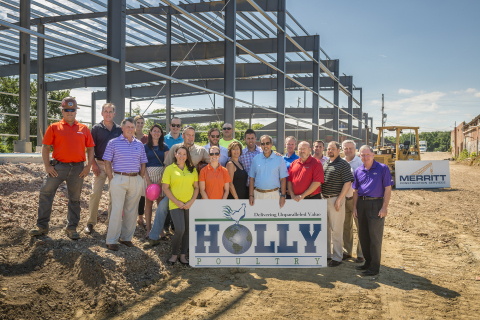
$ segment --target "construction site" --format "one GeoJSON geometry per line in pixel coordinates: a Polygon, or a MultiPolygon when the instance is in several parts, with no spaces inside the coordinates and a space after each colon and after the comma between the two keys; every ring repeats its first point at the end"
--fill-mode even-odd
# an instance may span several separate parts
{"type": "MultiPolygon", "coordinates": [[[[281,0],[167,1],[125,0],[0,0],[0,77],[19,79],[18,93],[0,92],[0,96],[18,97],[19,114],[0,113],[0,122],[18,121],[18,131],[0,134],[2,139],[13,138],[13,152],[0,154],[0,319],[302,319],[477,319],[480,312],[480,210],[480,167],[453,160],[467,146],[459,145],[469,131],[477,134],[468,145],[469,152],[478,151],[478,117],[452,130],[452,152],[420,152],[418,134],[410,146],[406,144],[406,155],[417,153],[417,160],[449,162],[451,187],[436,189],[393,189],[384,229],[381,275],[362,278],[352,257],[337,268],[218,268],[189,268],[165,263],[171,251],[170,235],[152,250],[142,250],[147,236],[145,229],[137,227],[132,241],[135,247],[112,251],[106,248],[108,197],[106,184],[101,198],[96,231],[74,242],[66,237],[68,193],[64,182],[58,189],[54,201],[48,236],[33,238],[27,232],[36,226],[39,194],[45,175],[41,154],[42,139],[52,119],[48,110],[60,104],[51,94],[83,89],[91,95],[90,103],[77,104],[90,112],[80,120],[90,127],[101,121],[100,112],[103,103],[110,102],[116,106],[115,123],[120,123],[138,103],[143,103],[141,113],[145,118],[168,128],[172,117],[182,118],[182,124],[230,123],[236,131],[235,122],[262,123],[259,133],[272,136],[276,151],[285,155],[287,136],[293,136],[301,142],[354,140],[357,148],[368,143],[381,155],[376,122],[383,124],[386,115],[377,111],[377,119],[363,107],[365,87],[340,67],[340,61],[321,42],[321,36],[305,28],[289,10],[297,2],[281,0]],[[191,103],[197,99],[205,99],[208,108],[191,105],[182,109],[174,106],[191,103]],[[273,99],[271,104],[261,104],[267,94],[273,99]],[[163,112],[153,112],[160,105],[163,112]]],[[[86,226],[94,173],[89,173],[81,190],[81,226],[86,226]]],[[[396,155],[401,152],[397,138],[396,155]]]]}

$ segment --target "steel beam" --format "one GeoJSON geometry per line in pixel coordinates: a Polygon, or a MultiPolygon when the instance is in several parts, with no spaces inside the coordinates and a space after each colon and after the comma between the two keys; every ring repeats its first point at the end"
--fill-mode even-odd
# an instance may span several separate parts
{"type": "MultiPolygon", "coordinates": [[[[212,80],[203,80],[189,81],[187,82],[198,86],[197,88],[178,83],[172,83],[172,94],[176,95],[180,94],[184,94],[204,92],[205,94],[204,88],[222,93],[224,89],[224,79],[214,79],[212,80]]],[[[256,78],[252,79],[236,79],[236,91],[273,91],[277,90],[277,78],[256,78]]],[[[125,89],[125,98],[134,98],[155,97],[160,89],[164,86],[161,84],[157,85],[134,87],[125,89]]],[[[306,86],[311,87],[313,86],[313,77],[302,77],[300,78],[296,78],[296,80],[306,86]]],[[[299,90],[304,91],[303,87],[300,90],[298,84],[286,78],[286,89],[291,90],[299,90]]],[[[320,91],[332,91],[334,87],[323,87],[323,78],[332,83],[331,79],[321,77],[320,82],[321,86],[320,91]]],[[[96,91],[96,100],[106,100],[106,91],[96,91]]],[[[165,94],[162,90],[162,94],[156,98],[165,98],[165,94]]]]}
{"type": "MultiPolygon", "coordinates": [[[[14,141],[14,152],[27,153],[32,153],[32,146],[30,140],[30,35],[24,32],[20,33],[19,44],[20,49],[19,52],[19,90],[20,94],[19,99],[19,126],[18,130],[19,136],[18,141],[14,141]]],[[[24,28],[30,29],[31,0],[20,0],[20,26],[24,28]]]]}
{"type": "MultiPolygon", "coordinates": [[[[338,131],[339,127],[339,108],[334,108],[334,113],[332,126],[334,130],[338,132],[334,132],[333,133],[333,141],[335,141],[339,142],[339,136],[338,131]]],[[[334,84],[334,88],[333,92],[334,98],[334,102],[333,103],[338,106],[339,102],[339,83],[335,81],[334,84]]],[[[338,78],[339,76],[339,60],[336,60],[335,67],[334,75],[338,78]]]]}
{"type": "MultiPolygon", "coordinates": [[[[218,79],[224,77],[224,64],[214,64],[212,65],[185,65],[175,68],[175,78],[180,79],[218,79]]],[[[86,87],[106,87],[107,81],[106,74],[86,77],[54,81],[47,82],[47,91],[65,90],[68,89],[86,87]]],[[[236,78],[248,78],[276,74],[276,71],[261,63],[236,63],[236,78]]],[[[126,72],[126,85],[144,83],[158,81],[164,79],[155,75],[136,70],[126,72]]],[[[286,62],[286,69],[288,74],[301,74],[312,73],[312,62],[305,61],[286,62]]],[[[320,80],[320,87],[333,87],[333,80],[323,76],[320,80]]],[[[161,67],[157,68],[152,68],[151,70],[162,73],[167,74],[167,67],[161,67]]],[[[340,81],[346,85],[344,77],[340,77],[340,81]]]]}
{"type": "MultiPolygon", "coordinates": [[[[285,32],[286,16],[286,0],[278,0],[277,23],[282,29],[277,31],[277,68],[282,72],[277,72],[277,112],[284,114],[285,112],[285,89],[286,83],[285,79],[286,63],[286,36],[285,32]]],[[[277,129],[276,146],[277,152],[283,154],[285,149],[285,116],[277,113],[277,129]]]]}
{"type": "Polygon", "coordinates": [[[107,34],[107,55],[115,58],[119,60],[118,63],[108,60],[107,61],[107,102],[114,103],[116,112],[114,119],[115,123],[119,123],[125,118],[125,60],[126,56],[125,51],[126,17],[125,11],[126,9],[126,0],[108,0],[107,34]]]}
{"type": "Polygon", "coordinates": [[[371,140],[373,145],[377,142],[373,140],[373,117],[369,117],[370,123],[370,136],[371,136],[370,140],[371,140]]]}
{"type": "MultiPolygon", "coordinates": [[[[320,89],[320,68],[319,63],[313,62],[313,85],[312,90],[318,94],[320,89]]],[[[319,98],[317,94],[312,94],[312,122],[319,125],[319,98]]],[[[315,43],[314,47],[313,56],[316,61],[320,61],[320,38],[317,34],[314,39],[315,39],[315,43]]],[[[312,141],[318,140],[319,130],[318,126],[312,125],[312,141]]]]}
{"type": "MultiPolygon", "coordinates": [[[[225,12],[225,36],[234,41],[224,40],[224,49],[225,55],[224,59],[225,63],[224,70],[224,93],[234,98],[235,99],[236,75],[236,5],[236,1],[231,1],[226,5],[225,12]]],[[[224,122],[232,124],[233,135],[235,138],[235,100],[228,98],[224,97],[224,122]]]]}
{"type": "MultiPolygon", "coordinates": [[[[367,137],[368,133],[367,128],[368,124],[365,128],[365,129],[362,134],[362,139],[365,143],[366,145],[367,143],[367,137]]],[[[363,113],[364,117],[364,121],[367,125],[368,123],[368,113],[363,113]]],[[[360,127],[359,128],[360,130],[360,127]]]]}
{"type": "MultiPolygon", "coordinates": [[[[169,7],[166,9],[167,13],[167,33],[166,37],[167,53],[166,66],[165,70],[165,74],[171,76],[171,66],[172,58],[171,54],[172,50],[171,51],[172,37],[172,19],[171,8],[169,7]]],[[[164,87],[166,99],[166,132],[168,132],[171,119],[171,99],[172,87],[171,80],[166,80],[165,89],[164,87]]],[[[141,72],[145,75],[147,74],[141,72]]]]}
{"type": "MultiPolygon", "coordinates": [[[[37,53],[38,63],[37,86],[37,146],[41,146],[42,144],[43,137],[46,131],[48,123],[47,120],[47,99],[45,83],[44,61],[45,55],[45,41],[41,38],[37,38],[37,53]]],[[[39,24],[37,27],[37,32],[44,33],[45,29],[43,24],[39,24]]]]}
{"type": "MultiPolygon", "coordinates": [[[[348,87],[347,89],[350,94],[347,98],[348,100],[348,113],[352,114],[353,104],[352,85],[353,87],[353,77],[349,77],[348,80],[348,87]]],[[[350,115],[348,118],[347,133],[350,135],[354,134],[353,133],[353,119],[350,115]]]]}
{"type": "MultiPolygon", "coordinates": [[[[58,22],[78,20],[87,19],[91,19],[107,17],[108,12],[93,12],[91,13],[81,13],[69,15],[52,16],[30,19],[30,25],[54,23],[58,22]]],[[[225,1],[213,1],[211,2],[207,2],[187,4],[179,4],[178,6],[189,13],[200,13],[217,12],[221,10],[225,4],[225,1]]],[[[154,14],[159,15],[166,15],[165,11],[167,11],[168,6],[159,6],[157,7],[150,7],[130,9],[126,10],[126,15],[154,14]]],[[[266,12],[272,12],[277,11],[277,0],[256,0],[257,4],[266,12]]],[[[257,10],[250,5],[247,0],[237,0],[236,2],[237,10],[244,12],[256,12],[257,10]]],[[[183,14],[176,10],[172,10],[172,14],[178,15],[183,14]]],[[[8,29],[8,27],[0,27],[0,30],[8,29]]]]}
{"type": "MultiPolygon", "coordinates": [[[[82,52],[82,53],[53,57],[45,60],[45,73],[51,73],[61,72],[105,66],[104,57],[93,56],[89,53],[82,52]]],[[[133,63],[148,63],[165,62],[167,55],[167,46],[163,45],[152,45],[150,46],[133,46],[127,47],[125,53],[127,61],[133,63]]],[[[212,42],[199,42],[191,52],[185,59],[185,61],[192,61],[216,59],[224,57],[224,40],[212,42]]],[[[239,40],[236,42],[256,54],[261,54],[276,53],[277,49],[277,38],[271,38],[269,39],[259,39],[239,40]]],[[[181,44],[172,44],[171,48],[174,61],[182,61],[191,48],[191,44],[183,43],[181,44]]],[[[314,36],[293,37],[306,51],[313,51],[314,45],[314,36]]],[[[18,75],[18,68],[19,64],[0,65],[0,77],[18,75]]],[[[298,48],[291,43],[287,41],[286,46],[286,52],[301,52],[298,48]]],[[[37,70],[36,61],[31,61],[31,72],[36,74],[37,70]]],[[[325,61],[333,61],[327,66],[329,70],[334,68],[334,60],[327,60],[325,61]]],[[[236,50],[236,55],[245,54],[245,52],[237,47],[236,50]]],[[[101,50],[96,52],[102,54],[107,54],[106,50],[101,50]]]]}

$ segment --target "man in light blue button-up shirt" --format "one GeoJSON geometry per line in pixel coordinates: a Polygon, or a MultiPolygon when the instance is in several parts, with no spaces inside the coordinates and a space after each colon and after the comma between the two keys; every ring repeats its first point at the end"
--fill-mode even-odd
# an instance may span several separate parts
{"type": "Polygon", "coordinates": [[[271,151],[273,141],[271,137],[267,135],[265,135],[260,138],[262,151],[264,152],[254,157],[249,172],[250,181],[249,186],[249,202],[253,207],[255,199],[279,199],[280,208],[284,207],[286,194],[286,179],[288,176],[288,172],[283,157],[277,155],[271,151]]]}

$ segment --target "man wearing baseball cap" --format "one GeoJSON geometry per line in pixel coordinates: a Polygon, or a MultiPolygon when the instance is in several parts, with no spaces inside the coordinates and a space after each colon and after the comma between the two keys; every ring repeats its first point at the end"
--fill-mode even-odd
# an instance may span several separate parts
{"type": "Polygon", "coordinates": [[[94,142],[89,129],[87,126],[76,121],[77,103],[75,99],[71,97],[67,97],[62,100],[61,106],[63,118],[61,121],[51,124],[48,128],[43,139],[42,157],[47,175],[40,190],[37,223],[37,228],[32,229],[29,234],[32,236],[40,236],[48,233],[53,201],[58,187],[61,183],[65,181],[67,185],[68,195],[68,203],[67,224],[65,232],[70,239],[79,239],[79,235],[76,231],[80,218],[80,196],[83,185],[83,181],[90,171],[94,157],[94,142]],[[49,152],[53,145],[53,159],[50,160],[49,152]],[[86,159],[85,154],[85,148],[87,149],[88,159],[87,166],[84,163],[86,159]]]}

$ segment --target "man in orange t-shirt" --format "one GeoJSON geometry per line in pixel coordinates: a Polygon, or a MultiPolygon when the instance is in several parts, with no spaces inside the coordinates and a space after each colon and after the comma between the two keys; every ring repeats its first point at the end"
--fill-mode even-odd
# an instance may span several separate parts
{"type": "Polygon", "coordinates": [[[200,194],[201,192],[202,199],[227,199],[229,192],[229,183],[231,183],[231,179],[227,169],[221,166],[219,162],[220,156],[220,150],[218,146],[211,146],[209,150],[210,163],[206,166],[200,171],[199,180],[200,194]]]}
{"type": "Polygon", "coordinates": [[[87,126],[76,121],[77,103],[75,99],[71,97],[63,98],[61,107],[63,116],[61,121],[51,124],[48,128],[43,139],[42,156],[47,176],[40,190],[37,223],[37,227],[30,231],[30,236],[39,236],[48,233],[48,226],[52,209],[52,206],[56,191],[60,184],[65,181],[67,185],[68,197],[68,208],[67,219],[68,223],[65,230],[68,237],[72,239],[79,239],[79,235],[76,231],[80,218],[80,196],[83,185],[83,181],[90,171],[94,158],[94,142],[89,129],[87,126]],[[49,155],[51,146],[53,146],[53,160],[51,160],[49,155]],[[87,166],[84,163],[86,159],[85,154],[85,148],[87,149],[88,159],[87,166]]]}

